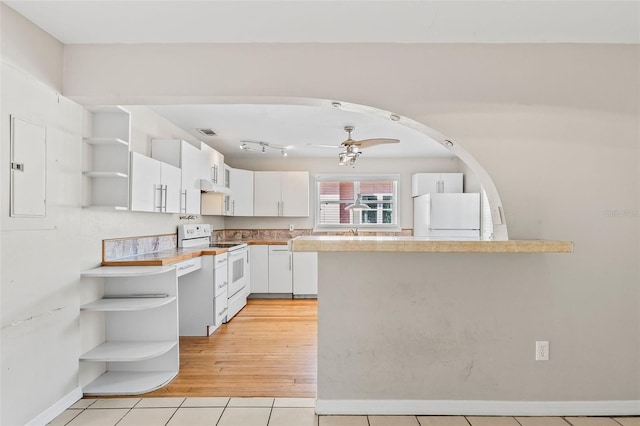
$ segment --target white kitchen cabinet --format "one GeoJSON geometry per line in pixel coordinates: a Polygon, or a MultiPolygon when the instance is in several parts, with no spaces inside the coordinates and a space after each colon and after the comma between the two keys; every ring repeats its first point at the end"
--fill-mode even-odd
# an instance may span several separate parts
{"type": "Polygon", "coordinates": [[[249,252],[250,274],[250,287],[251,293],[257,293],[264,294],[269,292],[269,251],[267,245],[249,245],[249,252]]]}
{"type": "Polygon", "coordinates": [[[159,212],[180,213],[180,206],[181,170],[176,167],[134,152],[131,152],[131,158],[130,189],[131,197],[130,206],[133,211],[159,212]]]}
{"type": "Polygon", "coordinates": [[[203,165],[204,169],[203,178],[207,178],[211,180],[213,184],[220,185],[224,185],[224,155],[219,152],[204,142],[201,142],[200,147],[203,154],[203,165]]]}
{"type": "Polygon", "coordinates": [[[180,213],[181,191],[182,172],[180,168],[171,165],[163,162],[161,162],[161,166],[160,183],[163,188],[163,196],[164,212],[171,213],[180,213]]]}
{"type": "Polygon", "coordinates": [[[237,169],[225,166],[225,184],[229,187],[232,192],[230,195],[226,196],[225,203],[226,210],[225,215],[230,216],[254,216],[254,171],[237,169]]]}
{"type": "Polygon", "coordinates": [[[129,168],[130,154],[129,148],[130,134],[130,114],[125,110],[119,107],[99,107],[88,110],[88,122],[85,123],[85,127],[90,130],[91,136],[83,139],[83,193],[82,205],[86,207],[120,210],[128,210],[130,198],[129,191],[129,168]]]}
{"type": "Polygon", "coordinates": [[[182,197],[180,209],[180,213],[196,214],[200,214],[200,179],[205,179],[209,176],[203,176],[203,171],[204,155],[200,149],[183,140],[175,139],[152,139],[152,157],[164,162],[180,168],[182,173],[181,180],[181,195],[182,197]]]}
{"type": "Polygon", "coordinates": [[[317,297],[318,287],[318,252],[295,252],[293,255],[293,293],[294,297],[304,298],[305,297],[317,297]]]}
{"type": "Polygon", "coordinates": [[[181,336],[207,336],[212,334],[222,322],[226,311],[227,285],[227,253],[213,256],[201,256],[202,268],[179,278],[179,328],[181,336]]]}
{"type": "Polygon", "coordinates": [[[285,293],[289,294],[293,293],[293,275],[292,254],[287,245],[269,245],[269,270],[268,274],[269,286],[269,293],[285,293]]]}
{"type": "Polygon", "coordinates": [[[104,298],[80,306],[81,312],[103,312],[105,316],[105,342],[87,351],[80,356],[80,362],[96,362],[105,363],[105,372],[83,388],[84,395],[129,395],[146,393],[162,387],[169,382],[177,375],[179,367],[178,332],[177,275],[175,266],[127,267],[102,267],[83,272],[82,277],[104,278],[104,298]]]}
{"type": "Polygon", "coordinates": [[[308,172],[286,172],[256,171],[254,174],[254,216],[270,216],[309,217],[309,176],[308,172]]]}
{"type": "Polygon", "coordinates": [[[160,201],[162,196],[162,189],[160,186],[161,162],[137,153],[131,152],[131,174],[130,178],[131,190],[131,210],[136,211],[153,212],[162,210],[162,206],[160,201]]]}
{"type": "Polygon", "coordinates": [[[431,193],[463,193],[463,173],[417,173],[412,175],[412,197],[418,196],[431,193]]]}

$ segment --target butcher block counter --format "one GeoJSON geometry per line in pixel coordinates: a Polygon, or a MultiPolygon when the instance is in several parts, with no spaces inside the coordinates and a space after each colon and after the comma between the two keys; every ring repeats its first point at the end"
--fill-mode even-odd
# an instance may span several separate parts
{"type": "MultiPolygon", "coordinates": [[[[175,248],[132,256],[109,260],[105,259],[103,254],[102,266],[162,266],[171,264],[192,258],[201,256],[222,254],[227,252],[227,248],[213,247],[205,247],[183,248],[175,247],[175,248]]],[[[253,240],[241,241],[241,243],[245,243],[249,245],[287,245],[289,241],[280,239],[274,240],[262,240],[253,240]]]]}
{"type": "Polygon", "coordinates": [[[514,240],[500,241],[488,240],[484,241],[472,240],[436,240],[417,237],[395,236],[364,236],[360,237],[350,236],[305,236],[292,239],[291,246],[293,252],[412,252],[435,253],[573,253],[573,243],[569,241],[535,240],[514,240]]]}

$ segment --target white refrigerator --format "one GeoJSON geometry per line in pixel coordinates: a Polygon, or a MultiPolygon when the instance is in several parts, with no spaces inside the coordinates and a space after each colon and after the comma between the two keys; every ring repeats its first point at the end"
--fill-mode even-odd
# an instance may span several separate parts
{"type": "Polygon", "coordinates": [[[432,193],[418,196],[413,198],[414,204],[414,221],[413,236],[418,237],[430,237],[436,239],[480,239],[480,193],[432,193]]]}

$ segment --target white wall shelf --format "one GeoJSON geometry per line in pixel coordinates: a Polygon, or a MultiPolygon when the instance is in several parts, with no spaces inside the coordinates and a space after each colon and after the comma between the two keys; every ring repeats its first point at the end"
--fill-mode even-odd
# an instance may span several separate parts
{"type": "Polygon", "coordinates": [[[104,342],[92,342],[92,347],[80,356],[81,366],[86,365],[91,371],[95,371],[96,363],[104,363],[105,372],[83,388],[83,393],[87,395],[124,395],[145,393],[159,388],[176,376],[179,369],[178,304],[177,298],[178,282],[176,267],[172,266],[123,266],[101,267],[81,272],[82,277],[104,278],[104,297],[81,306],[81,310],[88,315],[104,315],[104,342]]]}
{"type": "Polygon", "coordinates": [[[100,267],[81,272],[81,276],[86,277],[102,278],[117,277],[132,277],[154,275],[162,274],[170,271],[175,270],[175,265],[168,265],[164,266],[110,266],[100,267]]]}
{"type": "Polygon", "coordinates": [[[119,107],[98,107],[88,111],[84,132],[91,136],[83,138],[83,206],[108,208],[119,210],[129,208],[129,153],[131,126],[129,112],[119,107]]]}
{"type": "Polygon", "coordinates": [[[178,344],[176,341],[156,341],[138,342],[116,341],[110,341],[102,344],[80,356],[80,360],[84,361],[105,362],[117,362],[140,361],[157,357],[167,352],[178,344]]]}
{"type": "Polygon", "coordinates": [[[105,395],[136,395],[152,391],[160,388],[172,380],[177,375],[177,371],[159,372],[126,372],[112,371],[104,374],[99,377],[90,384],[83,388],[83,393],[88,396],[105,395]]]}
{"type": "Polygon", "coordinates": [[[130,311],[150,309],[163,306],[176,300],[176,297],[170,297],[146,297],[124,298],[110,298],[100,299],[81,306],[80,309],[84,311],[101,311],[105,312],[130,311]]]}

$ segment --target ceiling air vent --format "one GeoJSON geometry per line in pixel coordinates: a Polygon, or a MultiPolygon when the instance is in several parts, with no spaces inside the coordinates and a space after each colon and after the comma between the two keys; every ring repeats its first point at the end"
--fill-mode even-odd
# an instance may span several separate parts
{"type": "Polygon", "coordinates": [[[212,129],[208,128],[197,128],[196,130],[202,134],[206,136],[215,136],[216,134],[212,129]]]}

